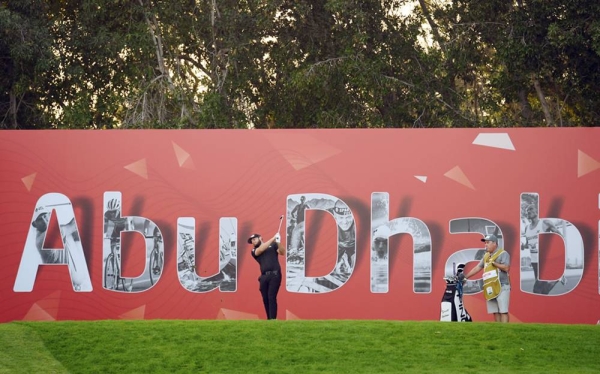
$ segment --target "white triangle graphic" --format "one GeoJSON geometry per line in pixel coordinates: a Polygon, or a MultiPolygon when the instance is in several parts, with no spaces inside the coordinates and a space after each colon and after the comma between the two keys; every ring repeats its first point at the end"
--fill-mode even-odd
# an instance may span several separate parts
{"type": "Polygon", "coordinates": [[[490,147],[511,150],[516,150],[511,140],[509,135],[506,133],[480,133],[473,142],[473,144],[490,147]]]}

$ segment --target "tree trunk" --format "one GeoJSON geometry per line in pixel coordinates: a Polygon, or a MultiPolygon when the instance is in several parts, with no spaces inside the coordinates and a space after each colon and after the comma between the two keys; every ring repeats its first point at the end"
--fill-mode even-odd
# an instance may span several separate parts
{"type": "Polygon", "coordinates": [[[11,124],[14,129],[18,129],[17,114],[16,96],[13,90],[11,90],[10,93],[10,106],[9,113],[11,121],[11,124]]]}
{"type": "Polygon", "coordinates": [[[438,31],[438,27],[434,20],[432,18],[426,3],[425,4],[425,0],[419,0],[419,3],[424,15],[432,30],[433,35],[435,40],[442,49],[443,49],[444,45],[443,45],[441,37],[438,31]]]}
{"type": "Polygon", "coordinates": [[[546,100],[540,84],[538,79],[534,77],[533,81],[536,92],[540,101],[541,105],[545,118],[546,122],[548,126],[556,126],[553,119],[550,111],[548,102],[546,100]]]}
{"type": "Polygon", "coordinates": [[[527,122],[530,122],[533,117],[533,112],[530,104],[527,98],[527,94],[525,90],[521,89],[518,93],[522,117],[524,117],[527,122]]]}

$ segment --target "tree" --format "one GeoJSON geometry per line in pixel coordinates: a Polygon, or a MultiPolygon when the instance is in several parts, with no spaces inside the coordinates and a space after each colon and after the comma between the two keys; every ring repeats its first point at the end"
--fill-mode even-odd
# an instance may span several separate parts
{"type": "Polygon", "coordinates": [[[544,126],[598,126],[600,98],[595,91],[600,81],[600,23],[595,16],[600,10],[600,3],[590,0],[519,0],[515,2],[463,0],[444,2],[421,0],[408,12],[409,0],[310,0],[299,2],[288,0],[81,0],[0,2],[0,127],[5,128],[211,128],[412,127],[544,126]]]}
{"type": "Polygon", "coordinates": [[[483,2],[471,0],[462,0],[449,3],[435,13],[437,21],[443,24],[441,35],[446,60],[450,66],[446,72],[454,71],[453,77],[461,83],[456,88],[465,98],[463,108],[476,117],[480,125],[501,126],[572,126],[597,124],[598,99],[591,86],[600,83],[596,68],[598,61],[597,36],[598,28],[595,15],[600,8],[597,2],[582,0],[571,2],[538,0],[510,2],[495,0],[483,2]]]}
{"type": "Polygon", "coordinates": [[[44,97],[44,93],[47,88],[47,72],[57,67],[57,61],[51,50],[52,40],[49,31],[51,24],[45,16],[47,9],[46,5],[33,1],[26,0],[17,2],[0,2],[0,72],[0,128],[24,128],[47,127],[50,121],[45,107],[41,102],[44,97]]]}
{"type": "Polygon", "coordinates": [[[403,3],[394,1],[369,1],[313,0],[306,2],[281,1],[280,14],[276,20],[271,48],[265,63],[273,76],[259,90],[262,101],[257,103],[256,127],[377,127],[412,126],[420,111],[413,105],[423,101],[423,63],[426,59],[425,52],[418,42],[418,25],[408,18],[402,17],[398,11],[403,3]]]}

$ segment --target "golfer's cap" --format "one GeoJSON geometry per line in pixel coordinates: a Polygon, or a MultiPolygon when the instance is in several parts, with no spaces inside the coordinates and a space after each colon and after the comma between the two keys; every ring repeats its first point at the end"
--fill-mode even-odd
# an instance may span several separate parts
{"type": "Polygon", "coordinates": [[[482,242],[491,241],[497,243],[498,241],[497,237],[495,235],[489,234],[491,235],[486,235],[485,237],[481,239],[482,242]]]}
{"type": "Polygon", "coordinates": [[[260,237],[260,234],[255,233],[253,234],[249,237],[247,242],[249,243],[247,244],[252,244],[252,239],[259,237],[260,237]]]}

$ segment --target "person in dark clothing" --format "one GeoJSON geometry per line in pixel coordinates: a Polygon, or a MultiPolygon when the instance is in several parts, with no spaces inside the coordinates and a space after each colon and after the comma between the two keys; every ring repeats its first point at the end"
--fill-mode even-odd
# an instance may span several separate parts
{"type": "Polygon", "coordinates": [[[252,234],[248,240],[248,243],[254,245],[251,253],[253,258],[259,263],[261,274],[259,278],[260,290],[268,320],[277,318],[277,297],[282,279],[282,275],[278,255],[285,255],[285,247],[279,246],[280,240],[280,234],[278,233],[273,237],[264,243],[260,234],[252,234]]]}
{"type": "Polygon", "coordinates": [[[301,196],[301,200],[299,204],[292,210],[291,214],[291,218],[295,223],[291,236],[291,240],[290,253],[293,253],[304,248],[303,240],[304,236],[305,228],[305,210],[310,209],[310,207],[305,201],[305,196],[301,196]]]}

